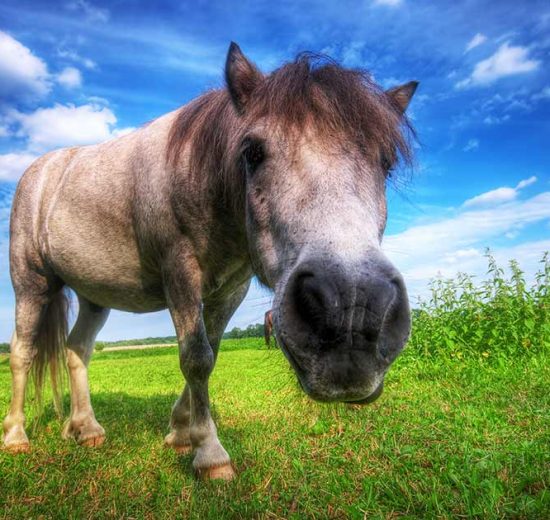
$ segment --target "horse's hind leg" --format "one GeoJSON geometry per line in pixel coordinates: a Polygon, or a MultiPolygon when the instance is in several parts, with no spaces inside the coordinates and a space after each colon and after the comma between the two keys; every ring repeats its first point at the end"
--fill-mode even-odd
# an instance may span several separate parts
{"type": "Polygon", "coordinates": [[[191,404],[190,399],[190,389],[186,383],[184,390],[173,406],[170,421],[170,433],[166,436],[164,441],[166,446],[174,449],[179,454],[186,454],[191,452],[192,448],[190,436],[190,429],[191,413],[190,408],[191,404]]]}
{"type": "Polygon", "coordinates": [[[69,335],[67,342],[67,362],[69,371],[71,394],[71,415],[63,430],[63,438],[74,438],[79,444],[91,447],[101,445],[105,438],[105,432],[102,426],[97,422],[91,403],[88,382],[88,366],[94,346],[95,338],[107,320],[109,310],[95,305],[79,296],[79,312],[77,320],[69,335]]]}
{"type": "Polygon", "coordinates": [[[14,453],[29,451],[29,441],[25,431],[25,418],[24,411],[26,387],[30,370],[37,351],[35,343],[39,333],[41,320],[48,301],[47,297],[40,295],[33,296],[29,293],[18,293],[16,297],[16,330],[12,337],[10,348],[10,367],[12,375],[12,396],[9,411],[3,422],[3,429],[4,435],[3,439],[4,447],[14,453]]]}

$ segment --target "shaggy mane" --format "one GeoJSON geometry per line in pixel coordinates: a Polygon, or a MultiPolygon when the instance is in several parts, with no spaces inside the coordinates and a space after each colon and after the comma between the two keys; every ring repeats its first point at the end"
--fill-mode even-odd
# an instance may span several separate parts
{"type": "Polygon", "coordinates": [[[184,151],[189,154],[189,167],[192,174],[205,178],[216,177],[224,186],[225,190],[242,186],[243,178],[239,166],[240,144],[247,128],[255,121],[264,117],[281,125],[287,135],[299,136],[306,126],[312,125],[320,139],[331,140],[340,135],[353,142],[364,155],[372,160],[381,160],[393,165],[399,158],[408,165],[413,157],[410,144],[414,131],[409,121],[395,101],[376,85],[367,71],[347,69],[325,56],[302,52],[293,62],[287,63],[266,76],[254,91],[242,116],[238,115],[226,88],[208,92],[180,109],[171,129],[166,150],[168,164],[176,168],[184,151]]]}

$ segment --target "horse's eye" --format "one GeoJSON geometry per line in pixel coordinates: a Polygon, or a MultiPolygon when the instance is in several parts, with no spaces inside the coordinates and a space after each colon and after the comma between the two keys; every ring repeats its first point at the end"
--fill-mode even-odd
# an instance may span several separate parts
{"type": "Polygon", "coordinates": [[[253,140],[251,140],[245,143],[242,155],[247,173],[250,175],[254,174],[258,167],[261,165],[265,158],[265,153],[264,148],[261,142],[253,140]]]}
{"type": "Polygon", "coordinates": [[[386,176],[390,177],[394,168],[394,161],[391,160],[386,157],[382,157],[381,164],[381,166],[386,176]]]}

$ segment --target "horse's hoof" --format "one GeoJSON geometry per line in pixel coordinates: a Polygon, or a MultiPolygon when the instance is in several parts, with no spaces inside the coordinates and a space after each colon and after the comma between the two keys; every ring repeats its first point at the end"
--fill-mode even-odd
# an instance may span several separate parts
{"type": "Polygon", "coordinates": [[[189,444],[190,445],[171,446],[167,445],[167,447],[171,448],[179,455],[185,455],[190,454],[193,450],[191,445],[189,444]]]}
{"type": "Polygon", "coordinates": [[[9,453],[14,455],[24,453],[29,453],[30,451],[30,444],[28,443],[14,443],[12,444],[4,445],[4,450],[9,453]]]}
{"type": "Polygon", "coordinates": [[[164,442],[165,447],[173,449],[177,454],[182,455],[192,453],[193,449],[188,435],[184,435],[177,431],[173,430],[165,437],[164,442]]]}
{"type": "Polygon", "coordinates": [[[7,418],[4,423],[3,449],[7,452],[13,454],[26,453],[30,452],[30,445],[29,440],[22,425],[20,424],[9,424],[8,420],[7,418]]]}
{"type": "Polygon", "coordinates": [[[104,442],[105,441],[105,437],[104,435],[102,436],[97,436],[88,438],[81,440],[77,443],[81,446],[92,448],[101,446],[104,442]]]}
{"type": "Polygon", "coordinates": [[[235,472],[231,463],[228,463],[221,466],[214,467],[208,468],[197,469],[196,472],[199,478],[206,480],[222,480],[229,481],[233,480],[236,476],[236,472],[235,472]]]}
{"type": "Polygon", "coordinates": [[[105,431],[101,425],[92,417],[85,420],[76,421],[72,420],[68,420],[63,428],[62,437],[65,439],[72,439],[77,442],[78,445],[92,448],[101,446],[105,440],[105,431]]]}

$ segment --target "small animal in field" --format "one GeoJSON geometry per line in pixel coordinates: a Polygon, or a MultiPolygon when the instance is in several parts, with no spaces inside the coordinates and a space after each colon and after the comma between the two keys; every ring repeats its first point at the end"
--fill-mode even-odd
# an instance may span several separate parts
{"type": "Polygon", "coordinates": [[[252,275],[274,291],[273,321],[277,342],[293,369],[303,390],[315,400],[369,403],[381,394],[385,373],[404,346],[410,331],[409,305],[403,278],[380,249],[386,222],[386,181],[397,161],[410,159],[409,124],[404,113],[418,83],[414,81],[383,92],[366,73],[347,69],[328,59],[305,54],[265,75],[232,42],[225,66],[226,87],[210,91],[130,134],[98,145],[67,148],[48,153],[31,164],[18,184],[11,215],[10,268],[16,302],[16,323],[11,345],[12,401],[3,425],[5,447],[15,452],[29,450],[24,414],[25,389],[32,368],[39,386],[49,364],[55,379],[67,364],[70,381],[71,410],[62,435],[86,446],[101,446],[106,434],[93,412],[88,383],[88,367],[95,339],[112,309],[143,313],[169,308],[178,339],[183,391],[173,407],[165,444],[179,452],[193,452],[195,473],[205,478],[230,479],[236,474],[229,456],[219,440],[210,410],[208,384],[226,324],[246,294],[252,275]],[[79,312],[75,325],[67,336],[65,286],[78,296],[79,312]]]}
{"type": "Polygon", "coordinates": [[[268,348],[271,346],[271,341],[274,334],[273,325],[273,315],[272,310],[268,310],[264,316],[264,337],[265,343],[268,348]]]}

